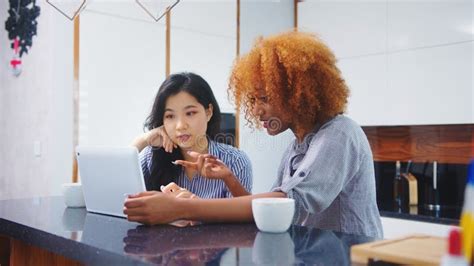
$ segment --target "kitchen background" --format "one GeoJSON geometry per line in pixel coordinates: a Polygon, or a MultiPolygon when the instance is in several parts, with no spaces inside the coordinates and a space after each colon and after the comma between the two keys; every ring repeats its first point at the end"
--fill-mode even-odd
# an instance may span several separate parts
{"type": "MultiPolygon", "coordinates": [[[[472,0],[406,1],[381,0],[317,1],[240,1],[240,23],[238,28],[237,1],[201,1],[183,0],[171,12],[171,72],[187,70],[199,73],[209,81],[223,111],[229,113],[235,111],[226,94],[229,71],[236,54],[248,51],[256,37],[293,29],[296,23],[300,31],[316,32],[332,48],[339,60],[339,66],[351,90],[347,114],[370,132],[372,149],[379,147],[383,156],[375,158],[379,202],[388,203],[393,196],[393,180],[396,160],[401,160],[404,171],[408,160],[413,160],[412,173],[420,180],[432,178],[433,160],[439,160],[438,174],[443,185],[441,199],[451,206],[459,205],[467,161],[471,156],[474,115],[473,74],[474,6],[472,0]],[[410,138],[411,128],[434,132],[443,128],[448,131],[454,127],[460,128],[452,137],[448,151],[460,160],[443,162],[444,144],[419,155],[412,148],[397,153],[398,146],[374,146],[374,139],[386,140],[386,135],[377,133],[388,129],[410,128],[401,139],[417,146],[417,141],[425,139],[423,133],[410,138]],[[383,152],[395,155],[385,157],[383,152]]],[[[73,67],[74,23],[66,19],[43,1],[37,1],[42,10],[38,22],[38,33],[28,55],[23,58],[23,73],[17,78],[12,75],[7,63],[12,55],[5,29],[0,30],[0,95],[0,199],[53,195],[60,195],[60,184],[71,181],[73,141],[73,67]]],[[[165,20],[155,23],[132,1],[95,1],[90,2],[80,16],[79,96],[79,143],[94,145],[127,145],[140,132],[158,87],[165,76],[165,20]]],[[[290,132],[271,138],[264,133],[247,128],[240,118],[238,130],[240,147],[249,155],[254,167],[254,192],[266,191],[271,186],[283,150],[293,137],[290,132]]],[[[411,222],[412,230],[445,233],[440,225],[411,222]]],[[[385,236],[400,234],[387,228],[403,227],[404,220],[384,218],[385,236]]],[[[0,1],[0,23],[7,19],[8,1],[0,1]]],[[[424,193],[419,185],[420,205],[424,193]]],[[[439,139],[430,138],[435,146],[439,139]]],[[[433,133],[439,137],[445,133],[433,133]]]]}

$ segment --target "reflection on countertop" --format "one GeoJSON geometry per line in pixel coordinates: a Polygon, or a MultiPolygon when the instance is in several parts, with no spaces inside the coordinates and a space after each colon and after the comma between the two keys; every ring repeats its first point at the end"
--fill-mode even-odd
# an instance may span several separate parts
{"type": "Polygon", "coordinates": [[[460,221],[460,216],[463,208],[452,206],[442,206],[436,210],[431,209],[426,206],[408,206],[400,207],[395,204],[391,203],[378,203],[379,210],[381,216],[386,217],[395,218],[418,221],[422,222],[426,222],[451,225],[458,225],[460,221]]]}

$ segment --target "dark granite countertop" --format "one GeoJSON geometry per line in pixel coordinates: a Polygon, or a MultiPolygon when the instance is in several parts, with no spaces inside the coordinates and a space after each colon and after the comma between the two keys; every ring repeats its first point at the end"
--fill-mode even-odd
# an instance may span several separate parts
{"type": "Polygon", "coordinates": [[[304,227],[294,226],[285,234],[271,234],[259,232],[254,224],[206,224],[181,228],[169,225],[163,226],[145,226],[120,218],[90,213],[83,208],[66,208],[60,196],[42,198],[7,200],[0,201],[0,235],[11,237],[86,264],[110,265],[125,264],[139,265],[144,264],[230,264],[234,265],[271,264],[279,264],[283,265],[294,264],[350,265],[350,245],[376,240],[372,238],[304,227]]]}
{"type": "Polygon", "coordinates": [[[386,217],[417,221],[451,225],[459,225],[462,208],[456,207],[443,206],[438,210],[430,210],[429,208],[422,206],[414,206],[408,207],[408,206],[400,208],[391,203],[378,203],[379,210],[381,217],[386,217]]]}

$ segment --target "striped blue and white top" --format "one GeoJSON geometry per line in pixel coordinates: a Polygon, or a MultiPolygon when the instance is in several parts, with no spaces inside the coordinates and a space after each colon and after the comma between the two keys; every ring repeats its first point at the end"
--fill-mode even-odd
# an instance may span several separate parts
{"type": "MultiPolygon", "coordinates": [[[[208,153],[215,156],[225,163],[238,179],[244,188],[249,192],[251,192],[252,186],[252,168],[250,160],[244,152],[231,146],[213,141],[209,141],[209,146],[208,153]]],[[[185,188],[199,197],[204,198],[225,198],[232,197],[232,195],[223,181],[219,179],[208,179],[200,175],[197,175],[190,180],[186,175],[184,169],[182,169],[178,177],[174,182],[179,186],[185,188]]],[[[152,147],[148,146],[141,151],[140,156],[140,160],[145,180],[146,179],[150,178],[151,173],[152,154],[152,147]]]]}

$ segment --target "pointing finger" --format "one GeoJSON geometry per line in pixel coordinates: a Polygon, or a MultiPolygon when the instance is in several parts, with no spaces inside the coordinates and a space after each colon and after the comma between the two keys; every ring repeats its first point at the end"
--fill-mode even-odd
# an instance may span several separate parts
{"type": "Polygon", "coordinates": [[[198,167],[197,163],[190,162],[182,160],[177,160],[173,162],[173,164],[178,165],[180,165],[186,168],[192,169],[194,170],[198,168],[198,167]]]}

